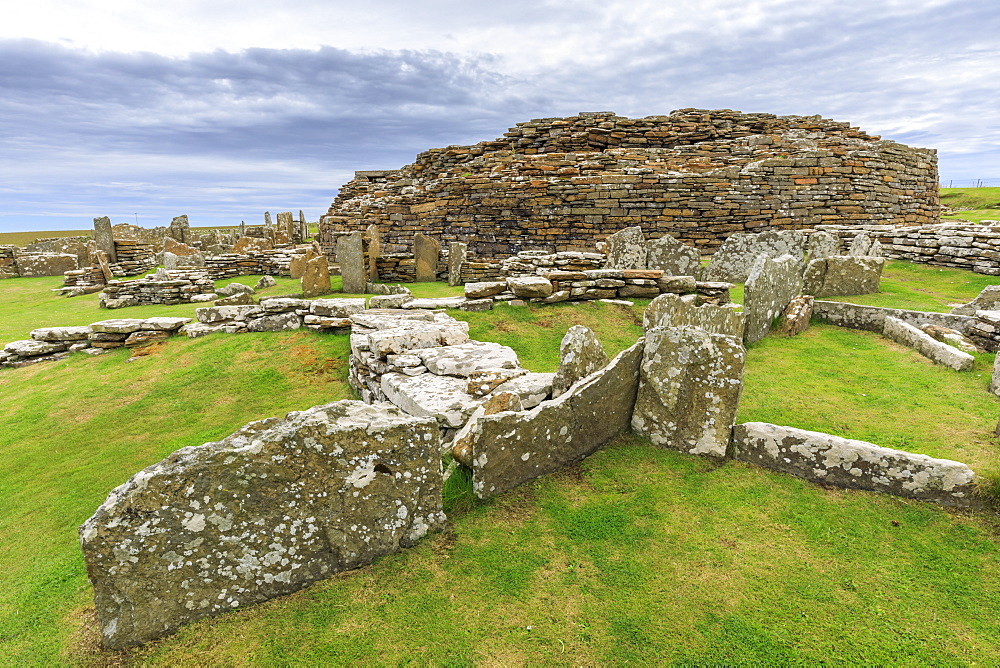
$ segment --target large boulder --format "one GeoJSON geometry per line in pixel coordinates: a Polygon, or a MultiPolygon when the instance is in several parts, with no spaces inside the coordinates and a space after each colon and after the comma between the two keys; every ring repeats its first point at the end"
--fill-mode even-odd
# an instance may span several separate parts
{"type": "Polygon", "coordinates": [[[80,529],[80,539],[104,645],[113,649],[143,643],[172,632],[184,623],[293,592],[340,571],[356,568],[413,543],[444,524],[439,433],[434,420],[409,416],[390,404],[367,405],[356,401],[341,401],[248,424],[221,441],[180,449],[117,487],[80,529]]]}
{"type": "Polygon", "coordinates": [[[746,354],[739,338],[720,334],[711,334],[695,327],[654,328],[646,333],[638,393],[631,424],[634,431],[649,438],[654,444],[688,453],[721,458],[725,457],[739,402],[746,354]]]}
{"type": "Polygon", "coordinates": [[[255,290],[253,287],[243,284],[237,282],[233,282],[216,289],[215,293],[223,297],[228,297],[240,294],[254,294],[255,290]]]}
{"type": "Polygon", "coordinates": [[[608,364],[608,357],[593,331],[583,325],[573,325],[565,334],[560,345],[560,363],[552,382],[552,397],[555,398],[566,392],[575,382],[602,368],[608,364]]]}
{"type": "Polygon", "coordinates": [[[553,286],[550,280],[541,276],[519,276],[507,278],[507,283],[508,289],[518,297],[526,299],[544,298],[550,296],[553,292],[553,286]]]}
{"type": "Polygon", "coordinates": [[[745,314],[729,305],[720,305],[708,303],[698,306],[694,294],[683,297],[675,294],[662,294],[651,301],[643,314],[643,329],[647,331],[656,327],[694,326],[709,332],[735,336],[742,339],[745,326],[745,314]]]}

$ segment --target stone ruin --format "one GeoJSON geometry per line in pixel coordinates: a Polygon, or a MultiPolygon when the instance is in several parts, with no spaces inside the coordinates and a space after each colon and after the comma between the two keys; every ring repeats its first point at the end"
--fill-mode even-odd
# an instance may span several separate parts
{"type": "Polygon", "coordinates": [[[438,239],[443,247],[458,241],[484,261],[515,255],[521,250],[574,251],[593,246],[615,230],[640,225],[653,240],[669,235],[693,246],[703,255],[717,248],[734,232],[813,228],[817,225],[924,225],[937,222],[939,208],[936,152],[879,139],[848,125],[814,116],[788,116],[720,110],[683,109],[664,116],[630,119],[607,112],[582,113],[568,118],[546,118],[519,124],[497,140],[424,151],[413,164],[394,170],[356,172],[320,221],[320,243],[332,258],[337,233],[360,231],[375,223],[383,232],[384,255],[409,251],[418,232],[438,239]]]}

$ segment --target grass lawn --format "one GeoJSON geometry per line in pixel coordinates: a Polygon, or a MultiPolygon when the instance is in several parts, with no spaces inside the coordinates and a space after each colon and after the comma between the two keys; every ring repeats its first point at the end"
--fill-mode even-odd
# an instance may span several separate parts
{"type": "MultiPolygon", "coordinates": [[[[177,448],[221,438],[248,421],[352,396],[346,384],[348,336],[299,331],[169,340],[131,363],[125,350],[0,372],[0,665],[549,664],[955,664],[992,663],[1000,650],[1000,524],[993,513],[951,511],[927,504],[870,493],[829,489],[737,462],[717,463],[655,448],[638,437],[624,436],[581,464],[481,504],[451,492],[449,529],[364,568],[344,573],[295,594],[188,626],[173,636],[129,652],[109,653],[98,649],[91,589],[86,580],[75,531],[116,485],[177,448]]],[[[1000,402],[984,391],[992,356],[981,356],[973,373],[955,374],[872,334],[816,325],[794,339],[767,339],[750,347],[741,417],[830,432],[967,462],[985,471],[996,459],[992,431],[1000,402]]],[[[498,308],[492,313],[450,313],[469,322],[472,337],[512,345],[528,368],[545,372],[557,367],[559,342],[570,324],[586,324],[613,355],[640,336],[643,301],[632,308],[598,303],[498,308]]],[[[84,324],[105,318],[169,314],[176,306],[99,311],[94,296],[66,299],[45,294],[45,279],[0,280],[0,325],[11,340],[42,324],[84,324]]],[[[963,271],[939,282],[936,268],[920,267],[898,279],[887,270],[886,288],[898,281],[900,299],[965,301],[978,293],[977,276],[963,271]]],[[[457,289],[431,284],[411,286],[421,296],[456,294],[457,289]]]]}
{"type": "Polygon", "coordinates": [[[845,302],[875,306],[937,312],[949,312],[952,307],[972,301],[987,285],[1000,284],[1000,277],[977,274],[965,270],[945,268],[896,260],[887,260],[880,284],[880,293],[843,297],[823,297],[824,300],[845,302]]]}

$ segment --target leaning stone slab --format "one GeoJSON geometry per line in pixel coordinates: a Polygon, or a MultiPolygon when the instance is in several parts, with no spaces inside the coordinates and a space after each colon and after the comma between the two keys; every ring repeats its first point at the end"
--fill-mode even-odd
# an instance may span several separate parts
{"type": "Polygon", "coordinates": [[[663,294],[653,299],[647,307],[643,316],[643,326],[645,331],[658,327],[689,326],[697,327],[708,332],[735,336],[742,339],[745,326],[745,314],[728,305],[704,304],[698,307],[691,299],[687,299],[675,294],[663,294]]]}
{"type": "Polygon", "coordinates": [[[606,267],[610,269],[645,269],[647,260],[647,250],[641,227],[629,227],[608,236],[606,242],[607,254],[606,267]]]}
{"type": "Polygon", "coordinates": [[[733,431],[733,454],[736,459],[813,481],[843,487],[866,490],[930,501],[952,506],[967,506],[973,503],[975,473],[965,464],[882,447],[867,442],[847,439],[827,434],[757,422],[737,424],[733,431]]]}
{"type": "Polygon", "coordinates": [[[791,300],[802,292],[802,281],[799,262],[790,255],[784,255],[773,259],[761,254],[756,261],[746,282],[744,302],[745,325],[743,337],[745,343],[753,343],[767,336],[775,319],[782,314],[791,300]]]}
{"type": "Polygon", "coordinates": [[[483,400],[466,392],[467,381],[462,378],[424,373],[414,376],[393,372],[382,374],[380,385],[388,400],[410,415],[436,418],[441,427],[456,428],[461,427],[483,400]]]}
{"type": "Polygon", "coordinates": [[[34,329],[30,333],[31,338],[36,340],[53,342],[74,341],[88,340],[91,329],[87,326],[77,326],[75,327],[50,327],[34,329]]]}
{"type": "Polygon", "coordinates": [[[573,325],[566,333],[560,343],[560,364],[553,378],[552,395],[555,398],[566,392],[575,382],[608,365],[608,357],[593,331],[582,325],[573,325]]]}
{"type": "Polygon", "coordinates": [[[409,416],[388,403],[369,405],[355,401],[341,401],[248,424],[222,441],[181,449],[139,473],[111,492],[104,504],[79,529],[89,579],[94,586],[96,610],[104,645],[111,649],[140,644],[172,632],[187,622],[290,593],[335,573],[367,564],[376,558],[411,545],[428,532],[443,527],[439,433],[434,420],[409,416]]]}
{"type": "Polygon", "coordinates": [[[737,232],[729,236],[712,258],[704,273],[704,280],[711,282],[723,281],[732,282],[745,282],[757,257],[762,254],[775,258],[787,254],[793,256],[797,261],[802,262],[806,253],[807,241],[806,233],[796,230],[788,230],[776,231],[770,230],[758,234],[737,232]]]}
{"type": "Polygon", "coordinates": [[[862,257],[869,255],[869,251],[872,244],[872,241],[867,232],[862,231],[858,233],[852,241],[848,249],[847,256],[862,257]]]}
{"type": "Polygon", "coordinates": [[[782,315],[776,331],[779,336],[794,336],[806,330],[809,326],[814,306],[814,298],[810,295],[799,295],[791,300],[782,315]]]}
{"type": "Polygon", "coordinates": [[[646,333],[638,394],[631,424],[634,431],[651,439],[654,444],[679,450],[683,452],[721,458],[725,457],[739,402],[746,353],[739,339],[721,334],[711,334],[695,327],[683,326],[667,328],[654,328],[646,333]]]}
{"type": "Polygon", "coordinates": [[[805,272],[803,291],[816,297],[831,296],[845,296],[878,293],[880,279],[885,262],[884,258],[877,257],[833,256],[827,258],[810,261],[805,272]]]}
{"type": "MultiPolygon", "coordinates": [[[[527,481],[558,470],[591,454],[628,427],[635,401],[643,339],[617,356],[605,367],[587,377],[557,399],[543,402],[531,410],[519,412],[506,412],[483,416],[478,420],[470,448],[473,474],[473,489],[478,497],[484,498],[498,494],[527,481]]],[[[515,383],[528,377],[524,376],[509,382],[515,383]]]]}
{"type": "MultiPolygon", "coordinates": [[[[650,269],[663,270],[664,276],[673,277],[697,277],[701,271],[701,262],[700,253],[695,249],[686,245],[669,235],[665,235],[658,239],[648,242],[648,250],[646,260],[646,266],[650,269]]],[[[692,292],[694,288],[692,284],[691,288],[692,292]]]]}
{"type": "Polygon", "coordinates": [[[492,342],[469,341],[462,344],[419,349],[414,352],[431,373],[439,375],[459,376],[465,378],[476,372],[492,369],[516,369],[520,367],[516,351],[506,346],[492,342]]]}
{"type": "Polygon", "coordinates": [[[325,255],[320,255],[306,261],[302,276],[300,280],[302,288],[303,297],[309,299],[322,296],[331,292],[331,285],[329,263],[325,255]]]}
{"type": "Polygon", "coordinates": [[[974,366],[975,358],[971,355],[943,342],[938,341],[925,332],[895,317],[887,316],[884,321],[883,335],[905,346],[912,348],[934,362],[959,371],[969,370],[974,366]]]}
{"type": "Polygon", "coordinates": [[[467,244],[462,242],[449,242],[449,249],[448,274],[448,284],[451,286],[457,286],[462,284],[461,277],[461,270],[466,261],[467,255],[467,244]]]}
{"type": "Polygon", "coordinates": [[[952,314],[959,315],[974,316],[978,310],[1000,310],[1000,285],[987,285],[975,299],[968,303],[956,307],[951,310],[952,314]]]}
{"type": "Polygon", "coordinates": [[[434,347],[458,345],[468,341],[468,323],[459,321],[443,323],[426,323],[418,322],[405,323],[395,327],[372,332],[368,336],[370,350],[379,358],[384,358],[390,354],[398,354],[408,351],[434,347]]]}

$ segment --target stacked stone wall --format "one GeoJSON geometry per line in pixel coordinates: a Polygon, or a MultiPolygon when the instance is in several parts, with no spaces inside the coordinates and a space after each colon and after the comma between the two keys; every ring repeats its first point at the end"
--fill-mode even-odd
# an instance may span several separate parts
{"type": "Polygon", "coordinates": [[[425,151],[413,163],[398,170],[360,173],[342,189],[320,225],[321,244],[328,248],[335,233],[360,230],[375,222],[381,227],[386,253],[407,251],[417,231],[434,236],[445,246],[452,241],[464,242],[481,258],[505,257],[523,250],[567,251],[587,248],[622,228],[640,225],[653,240],[669,233],[707,253],[713,251],[731,232],[810,228],[818,224],[925,224],[936,222],[939,209],[936,152],[877,139],[845,124],[814,117],[784,117],[728,111],[681,110],[668,116],[629,119],[602,112],[561,119],[543,119],[521,124],[496,141],[425,151]]]}
{"type": "Polygon", "coordinates": [[[218,280],[246,275],[290,276],[290,266],[295,256],[305,254],[307,249],[288,246],[269,250],[263,250],[245,254],[228,253],[206,258],[205,263],[211,278],[218,280]]]}

